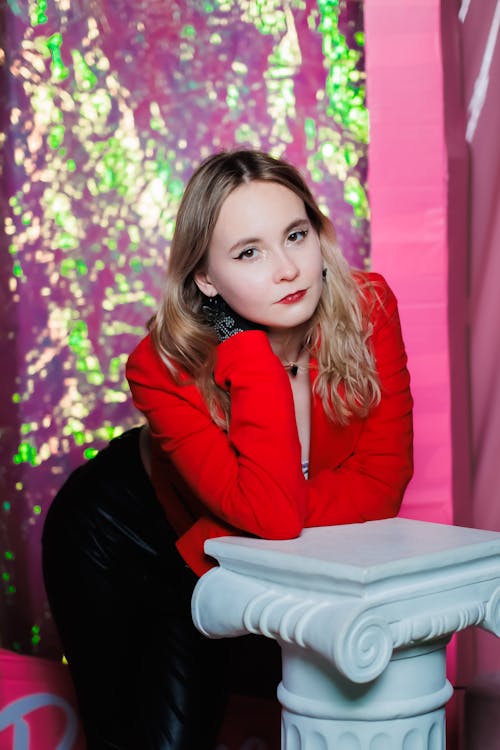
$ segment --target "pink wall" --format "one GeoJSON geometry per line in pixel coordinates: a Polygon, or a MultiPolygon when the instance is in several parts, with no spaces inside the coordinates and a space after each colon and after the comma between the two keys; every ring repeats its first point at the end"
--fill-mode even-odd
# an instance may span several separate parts
{"type": "Polygon", "coordinates": [[[371,133],[369,160],[369,194],[372,211],[372,267],[385,274],[398,296],[404,334],[409,357],[415,406],[415,475],[408,489],[402,512],[404,516],[447,523],[453,521],[452,498],[452,451],[450,373],[450,350],[448,336],[448,245],[447,156],[445,136],[439,0],[365,0],[366,59],[371,133]]]}

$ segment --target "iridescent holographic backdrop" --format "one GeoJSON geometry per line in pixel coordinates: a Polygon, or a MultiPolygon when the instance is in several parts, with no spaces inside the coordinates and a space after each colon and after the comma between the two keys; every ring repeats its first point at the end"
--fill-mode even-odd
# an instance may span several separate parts
{"type": "Polygon", "coordinates": [[[303,171],[325,212],[333,218],[344,251],[353,266],[366,266],[369,258],[368,209],[365,188],[368,125],[365,98],[361,0],[194,0],[8,0],[0,5],[5,41],[2,57],[1,134],[4,165],[0,203],[4,222],[0,274],[1,346],[0,576],[0,645],[26,653],[56,656],[59,646],[46,604],[40,570],[40,535],[46,508],[71,469],[95,453],[108,439],[140,421],[131,404],[124,379],[124,361],[142,334],[158,298],[178,203],[189,174],[202,158],[222,148],[255,146],[291,160],[303,171]]]}

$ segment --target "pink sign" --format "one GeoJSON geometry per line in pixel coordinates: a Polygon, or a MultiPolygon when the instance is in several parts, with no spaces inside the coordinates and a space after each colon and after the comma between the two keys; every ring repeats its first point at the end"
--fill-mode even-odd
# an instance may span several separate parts
{"type": "Polygon", "coordinates": [[[74,693],[68,670],[63,664],[43,659],[16,654],[0,648],[0,750],[84,750],[85,745],[81,728],[79,723],[74,693]]]}

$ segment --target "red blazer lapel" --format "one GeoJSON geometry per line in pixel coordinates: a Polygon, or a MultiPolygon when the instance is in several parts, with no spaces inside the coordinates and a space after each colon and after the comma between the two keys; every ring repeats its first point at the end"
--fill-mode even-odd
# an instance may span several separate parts
{"type": "Polygon", "coordinates": [[[311,411],[310,438],[309,474],[311,478],[321,470],[327,468],[335,468],[339,466],[353,453],[362,428],[362,421],[356,418],[347,426],[342,426],[330,420],[323,409],[321,399],[313,391],[313,386],[318,374],[318,364],[315,356],[311,354],[310,365],[311,411]]]}

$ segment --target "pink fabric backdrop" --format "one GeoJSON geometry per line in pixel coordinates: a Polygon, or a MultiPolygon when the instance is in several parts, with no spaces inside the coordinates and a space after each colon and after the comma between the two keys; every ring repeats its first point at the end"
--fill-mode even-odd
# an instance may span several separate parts
{"type": "Polygon", "coordinates": [[[68,473],[114,436],[141,419],[132,404],[124,378],[124,361],[142,335],[160,295],[164,263],[183,185],[204,155],[226,148],[255,146],[284,156],[301,168],[324,209],[333,217],[344,252],[354,266],[369,262],[368,210],[365,193],[367,122],[364,92],[362,5],[360,1],[294,0],[286,4],[225,3],[134,0],[78,0],[23,3],[13,0],[0,6],[0,20],[5,29],[7,65],[0,69],[3,78],[0,112],[6,168],[0,178],[0,207],[5,223],[0,259],[0,355],[2,360],[0,440],[0,636],[3,646],[23,653],[56,656],[61,653],[47,607],[40,572],[40,535],[47,507],[68,473]]]}
{"type": "MultiPolygon", "coordinates": [[[[469,268],[470,368],[471,375],[473,496],[471,507],[471,524],[477,527],[500,531],[500,332],[500,151],[499,144],[500,122],[500,3],[496,0],[474,0],[470,5],[462,27],[464,90],[465,103],[474,103],[482,82],[486,84],[481,112],[474,131],[469,130],[470,166],[470,264],[469,268]]],[[[474,653],[473,675],[500,670],[500,641],[492,636],[478,630],[473,633],[474,653]]]]}

